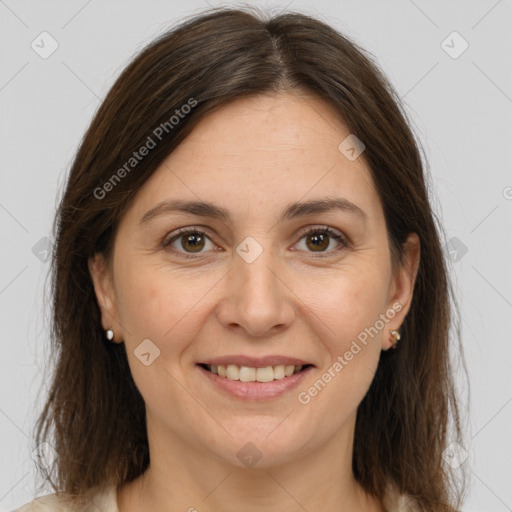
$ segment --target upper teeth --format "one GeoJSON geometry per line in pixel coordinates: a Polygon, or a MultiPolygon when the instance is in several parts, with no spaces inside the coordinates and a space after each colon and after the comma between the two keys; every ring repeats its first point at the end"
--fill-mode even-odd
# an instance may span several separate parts
{"type": "Polygon", "coordinates": [[[258,368],[252,367],[240,366],[232,364],[226,365],[207,365],[211,372],[220,376],[225,377],[231,380],[236,380],[244,382],[268,382],[290,376],[299,371],[302,370],[303,366],[285,365],[277,365],[258,368]]]}

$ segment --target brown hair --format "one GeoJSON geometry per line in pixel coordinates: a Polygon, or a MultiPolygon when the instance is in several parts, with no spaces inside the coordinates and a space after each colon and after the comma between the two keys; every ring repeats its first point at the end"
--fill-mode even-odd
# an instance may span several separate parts
{"type": "Polygon", "coordinates": [[[163,160],[175,149],[205,114],[238,98],[300,88],[325,100],[366,147],[364,157],[370,169],[383,206],[393,254],[400,260],[402,245],[411,231],[420,235],[421,257],[411,308],[401,328],[399,350],[383,352],[372,385],[358,408],[353,457],[353,474],[367,492],[382,499],[389,482],[412,498],[421,511],[452,511],[461,504],[460,483],[443,463],[442,452],[448,443],[463,437],[449,356],[449,332],[451,320],[450,288],[439,233],[429,201],[420,149],[398,96],[366,51],[323,22],[300,13],[285,13],[269,19],[253,7],[240,10],[221,8],[194,16],[152,42],[135,57],[113,85],[88,128],[72,165],[55,221],[55,244],[52,263],[53,341],[55,368],[49,396],[37,424],[36,443],[48,440],[58,455],[53,470],[42,473],[55,489],[78,495],[104,482],[118,485],[132,480],[144,472],[149,463],[144,402],[132,379],[123,344],[106,343],[87,259],[99,251],[109,257],[117,224],[130,201],[163,160]],[[132,169],[125,164],[150,136],[155,141],[158,126],[163,137],[132,169]],[[187,103],[190,107],[177,123],[170,118],[187,103]],[[453,426],[453,436],[448,439],[449,425],[453,426]]]}

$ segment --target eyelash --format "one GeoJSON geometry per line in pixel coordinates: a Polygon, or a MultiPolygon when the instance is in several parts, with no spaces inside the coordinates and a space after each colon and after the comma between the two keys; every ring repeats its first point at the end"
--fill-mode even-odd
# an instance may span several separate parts
{"type": "MultiPolygon", "coordinates": [[[[326,234],[337,242],[341,244],[341,247],[322,253],[321,252],[314,256],[314,258],[325,258],[331,256],[333,252],[337,252],[349,246],[349,243],[345,236],[335,231],[327,226],[310,228],[301,235],[299,241],[308,235],[321,234],[326,234]]],[[[185,235],[192,234],[198,234],[206,237],[210,239],[206,232],[199,228],[181,228],[175,235],[168,239],[163,241],[162,246],[165,250],[176,240],[185,235]]],[[[195,259],[201,257],[202,253],[197,253],[197,256],[180,251],[172,251],[177,252],[183,257],[189,259],[195,259]]]]}

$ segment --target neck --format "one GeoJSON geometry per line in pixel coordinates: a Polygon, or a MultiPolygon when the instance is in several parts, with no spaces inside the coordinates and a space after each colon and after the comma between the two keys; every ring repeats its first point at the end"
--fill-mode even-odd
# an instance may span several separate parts
{"type": "Polygon", "coordinates": [[[321,510],[327,512],[341,511],[382,512],[381,504],[374,498],[368,496],[354,478],[352,471],[353,421],[349,428],[343,429],[324,445],[283,464],[248,468],[236,466],[187,444],[181,440],[163,443],[154,441],[165,437],[149,432],[151,464],[145,473],[129,484],[122,487],[118,493],[118,505],[120,512],[144,511],[159,512],[187,511],[192,512],[222,512],[275,510],[277,503],[281,512],[294,512],[306,510],[321,510]]]}

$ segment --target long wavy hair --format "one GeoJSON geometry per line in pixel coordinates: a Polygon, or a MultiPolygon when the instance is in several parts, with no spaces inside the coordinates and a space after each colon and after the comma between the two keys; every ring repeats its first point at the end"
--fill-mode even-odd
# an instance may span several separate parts
{"type": "MultiPolygon", "coordinates": [[[[363,157],[370,170],[384,210],[394,264],[400,264],[403,243],[410,232],[418,233],[421,244],[421,257],[411,308],[402,326],[399,350],[383,352],[372,384],[358,408],[352,461],[354,477],[368,493],[382,499],[389,483],[393,484],[423,511],[453,512],[461,503],[466,479],[443,462],[443,451],[453,440],[462,443],[463,428],[450,358],[450,327],[456,317],[440,226],[430,204],[424,153],[414,134],[402,102],[370,54],[322,20],[300,13],[284,13],[273,17],[250,7],[243,9],[216,8],[188,18],[147,45],[126,67],[103,100],[82,140],[71,167],[55,220],[51,276],[52,310],[52,372],[47,400],[37,421],[35,442],[40,448],[45,440],[56,452],[56,463],[46,469],[40,465],[41,475],[56,490],[79,496],[97,485],[127,483],[142,474],[150,464],[144,402],[131,376],[124,344],[106,343],[87,260],[100,251],[109,260],[117,224],[130,202],[159,165],[177,147],[205,115],[235,99],[295,89],[304,90],[325,101],[366,147],[363,157]],[[125,163],[154,133],[158,126],[162,132],[156,146],[128,172],[125,163]],[[190,104],[196,102],[178,122],[169,121],[183,105],[190,104]]],[[[454,334],[461,352],[459,329],[454,334]]]]}

